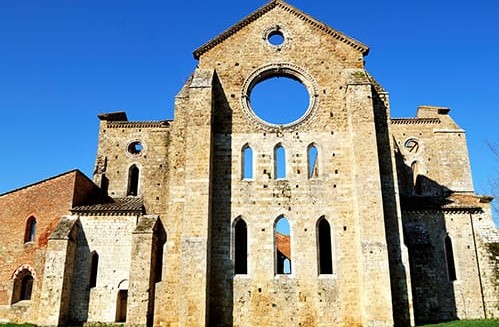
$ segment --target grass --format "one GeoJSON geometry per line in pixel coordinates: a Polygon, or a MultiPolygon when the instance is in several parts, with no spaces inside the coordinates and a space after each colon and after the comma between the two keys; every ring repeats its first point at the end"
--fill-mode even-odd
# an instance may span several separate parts
{"type": "MultiPolygon", "coordinates": [[[[499,327],[499,319],[493,320],[467,320],[455,321],[443,323],[420,326],[423,327],[499,327]]],[[[0,327],[36,327],[36,325],[28,324],[13,324],[9,323],[5,324],[0,323],[0,327]]]]}
{"type": "Polygon", "coordinates": [[[496,320],[468,320],[454,321],[443,323],[427,325],[423,326],[425,327],[499,327],[499,320],[495,319],[496,320]]]}

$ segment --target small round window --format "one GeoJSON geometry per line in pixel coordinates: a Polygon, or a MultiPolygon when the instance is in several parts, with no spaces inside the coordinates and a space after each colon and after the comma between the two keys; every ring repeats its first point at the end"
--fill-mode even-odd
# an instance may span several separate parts
{"type": "Polygon", "coordinates": [[[133,155],[136,156],[140,155],[141,154],[143,150],[143,146],[141,142],[139,141],[135,141],[131,143],[130,143],[128,147],[128,152],[133,155]]]}
{"type": "Polygon", "coordinates": [[[268,28],[263,31],[263,39],[266,43],[268,45],[273,48],[277,50],[281,50],[288,43],[291,38],[289,33],[287,29],[279,25],[275,25],[268,28]]]}
{"type": "Polygon", "coordinates": [[[278,30],[276,30],[271,32],[270,32],[267,38],[267,40],[271,45],[276,46],[280,46],[284,43],[285,39],[284,35],[283,35],[282,31],[278,30]]]}

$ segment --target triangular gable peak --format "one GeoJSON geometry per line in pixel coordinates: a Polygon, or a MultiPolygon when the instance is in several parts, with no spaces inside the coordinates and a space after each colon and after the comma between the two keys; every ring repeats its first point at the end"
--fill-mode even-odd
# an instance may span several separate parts
{"type": "Polygon", "coordinates": [[[273,9],[279,7],[305,21],[330,35],[334,38],[350,46],[365,55],[367,55],[369,51],[369,47],[358,41],[338,31],[319,21],[305,13],[281,0],[273,0],[249,15],[225,31],[196,50],[193,53],[195,59],[197,60],[204,54],[236,33],[243,28],[256,20],[273,9]]]}

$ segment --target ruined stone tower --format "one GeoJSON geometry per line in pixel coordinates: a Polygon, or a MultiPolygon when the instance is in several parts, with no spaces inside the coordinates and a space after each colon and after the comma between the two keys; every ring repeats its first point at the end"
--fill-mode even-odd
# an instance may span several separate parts
{"type": "MultiPolygon", "coordinates": [[[[133,122],[122,112],[101,114],[96,165],[93,180],[97,187],[82,192],[91,195],[60,210],[63,216],[51,232],[46,245],[39,247],[38,277],[33,283],[33,293],[22,313],[14,313],[12,295],[23,281],[14,276],[5,283],[7,307],[0,314],[12,321],[31,321],[43,325],[60,325],[72,323],[123,322],[130,326],[407,326],[417,323],[461,318],[498,317],[497,262],[493,249],[499,237],[490,215],[489,198],[474,194],[464,132],[450,117],[448,108],[420,106],[416,118],[391,119],[388,94],[363,67],[369,47],[318,21],[283,1],[271,1],[195,51],[198,67],[175,98],[175,119],[152,122],[133,122]],[[274,78],[297,81],[307,89],[308,107],[289,122],[273,122],[254,111],[251,94],[255,87],[274,78]]],[[[0,196],[7,203],[11,194],[0,196]]]]}

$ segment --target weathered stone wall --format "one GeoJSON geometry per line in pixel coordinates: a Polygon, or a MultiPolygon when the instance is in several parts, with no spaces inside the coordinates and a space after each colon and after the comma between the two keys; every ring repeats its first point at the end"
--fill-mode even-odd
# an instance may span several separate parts
{"type": "Polygon", "coordinates": [[[398,196],[436,199],[453,191],[474,195],[464,132],[452,121],[446,108],[420,106],[416,118],[390,119],[389,96],[363,68],[367,47],[315,20],[283,2],[275,0],[194,52],[200,64],[175,99],[175,121],[129,122],[124,112],[101,114],[94,182],[101,187],[99,203],[72,210],[76,215],[58,219],[73,206],[85,203],[95,195],[95,186],[80,174],[62,176],[0,197],[0,207],[9,208],[0,217],[18,235],[11,243],[12,230],[0,224],[0,236],[7,235],[0,258],[0,321],[37,322],[41,325],[115,322],[125,311],[119,294],[128,291],[127,326],[332,326],[379,327],[445,320],[497,316],[497,260],[489,238],[490,208],[481,202],[465,208],[449,207],[445,210],[406,209],[398,196]],[[300,79],[310,93],[310,107],[299,123],[282,126],[267,125],[253,114],[249,98],[253,84],[275,75],[300,79]],[[12,271],[25,262],[41,274],[35,281],[34,299],[10,306],[12,271]],[[278,274],[275,234],[276,220],[284,216],[290,224],[291,274],[278,274]],[[326,220],[330,227],[332,273],[320,273],[319,222],[326,220]],[[46,231],[36,245],[23,245],[24,220],[32,214],[42,217],[39,227],[46,231]],[[235,251],[236,222],[244,220],[248,254],[243,257],[235,251]],[[444,242],[447,235],[452,241],[457,280],[450,279],[444,242]],[[286,157],[286,177],[277,179],[275,146],[283,146],[286,157]],[[243,178],[243,148],[252,147],[253,177],[243,178]],[[314,176],[309,176],[308,148],[312,145],[319,151],[314,176]],[[99,254],[96,287],[90,285],[92,252],[99,254]],[[247,271],[235,274],[235,255],[247,262],[247,271]],[[423,192],[416,192],[412,163],[416,162],[423,192]],[[283,44],[273,46],[267,39],[273,33],[282,33],[283,44]],[[131,166],[138,169],[136,192],[132,181],[131,166]],[[48,236],[57,223],[57,227],[45,253],[48,236]],[[126,207],[131,198],[136,206],[126,207]]]}
{"type": "Polygon", "coordinates": [[[169,133],[169,125],[168,121],[148,122],[130,122],[126,120],[114,121],[106,115],[100,115],[101,120],[94,178],[95,183],[107,190],[107,194],[112,197],[126,197],[129,180],[129,169],[134,164],[139,170],[138,193],[131,196],[140,196],[144,198],[146,211],[164,214],[164,205],[166,201],[167,187],[165,179],[168,171],[167,160],[167,151],[170,140],[169,133]],[[133,146],[139,142],[141,150],[135,154],[133,146]]]}
{"type": "Polygon", "coordinates": [[[215,102],[215,144],[211,238],[211,253],[210,316],[212,324],[281,326],[290,323],[305,326],[319,326],[334,323],[351,325],[393,324],[386,239],[384,232],[383,213],[371,84],[363,72],[363,56],[361,52],[321,31],[302,18],[278,6],[200,56],[200,69],[215,69],[220,84],[215,102]],[[243,107],[246,80],[258,70],[273,69],[279,65],[304,73],[317,105],[303,122],[290,128],[273,128],[260,123],[243,107]],[[273,237],[275,220],[282,215],[289,220],[291,227],[292,275],[276,275],[273,237]],[[332,228],[334,274],[318,276],[316,225],[320,217],[326,217],[332,228]],[[234,276],[231,240],[233,222],[239,216],[248,224],[248,275],[234,276]],[[252,146],[254,159],[254,179],[241,180],[242,150],[245,144],[252,146]],[[274,147],[281,143],[286,152],[287,178],[277,181],[274,169],[274,147]],[[278,49],[268,44],[262,36],[270,28],[277,25],[289,35],[284,46],[278,49]],[[314,143],[319,151],[319,177],[311,179],[307,177],[307,147],[314,143]]]}
{"type": "Polygon", "coordinates": [[[480,212],[463,210],[451,211],[434,211],[404,212],[404,219],[411,262],[411,272],[416,320],[417,323],[427,323],[445,320],[460,319],[470,319],[485,318],[482,293],[484,286],[481,275],[490,273],[482,263],[477,261],[477,253],[480,257],[481,244],[474,240],[479,237],[475,227],[478,221],[485,218],[480,212]],[[456,273],[456,280],[452,280],[450,276],[447,263],[451,259],[446,256],[445,239],[448,235],[451,239],[456,273]]]}
{"type": "Polygon", "coordinates": [[[132,233],[135,229],[138,217],[131,215],[111,215],[88,216],[84,215],[79,216],[81,230],[76,250],[75,261],[75,270],[72,282],[73,287],[71,298],[70,320],[77,322],[116,322],[118,290],[128,290],[131,260],[132,244],[132,233]],[[90,272],[90,254],[95,251],[98,255],[98,265],[96,287],[89,288],[90,272]]]}
{"type": "Polygon", "coordinates": [[[94,184],[78,171],[73,171],[0,195],[0,237],[1,241],[0,270],[0,304],[6,312],[12,309],[12,314],[8,314],[6,320],[21,322],[27,321],[36,323],[37,315],[37,308],[46,248],[49,236],[57,224],[62,215],[68,214],[71,207],[94,198],[96,189],[94,184]],[[24,265],[31,268],[35,274],[31,301],[15,304],[11,308],[12,292],[14,283],[12,279],[15,271],[24,265]],[[26,223],[30,217],[34,217],[36,221],[35,242],[24,242],[26,223]]]}
{"type": "Polygon", "coordinates": [[[416,118],[392,120],[391,129],[405,165],[399,173],[402,180],[401,191],[409,196],[414,194],[411,166],[414,162],[419,162],[419,173],[424,176],[422,182],[422,195],[440,195],[448,191],[463,192],[473,192],[470,164],[465,135],[465,131],[456,124],[448,114],[449,108],[421,106],[416,118]],[[415,140],[417,145],[408,143],[409,140],[415,140]]]}

